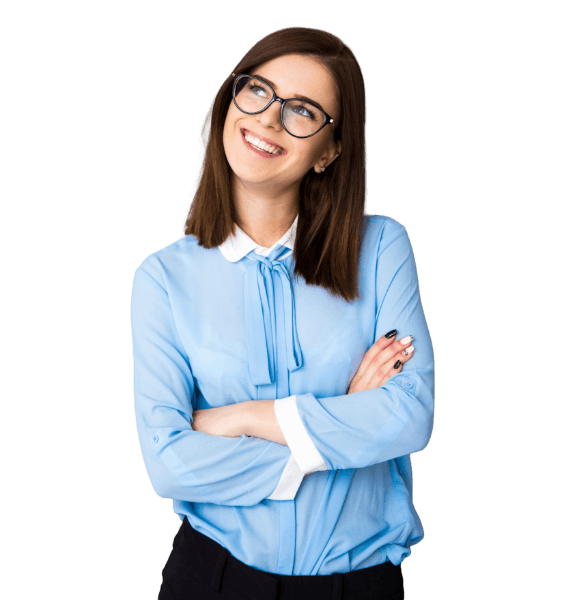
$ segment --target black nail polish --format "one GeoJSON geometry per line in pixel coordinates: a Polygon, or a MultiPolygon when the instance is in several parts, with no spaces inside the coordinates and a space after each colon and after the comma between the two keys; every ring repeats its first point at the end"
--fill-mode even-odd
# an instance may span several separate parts
{"type": "Polygon", "coordinates": [[[399,360],[398,359],[394,366],[394,369],[396,369],[401,365],[401,361],[399,360]]]}
{"type": "Polygon", "coordinates": [[[395,328],[383,336],[388,339],[389,339],[396,335],[397,331],[395,328]]]}

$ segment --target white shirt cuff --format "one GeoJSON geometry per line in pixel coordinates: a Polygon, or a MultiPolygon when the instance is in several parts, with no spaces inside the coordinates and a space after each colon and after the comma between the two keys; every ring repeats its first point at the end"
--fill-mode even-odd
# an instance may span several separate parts
{"type": "Polygon", "coordinates": [[[275,500],[290,500],[294,499],[304,477],[304,474],[297,464],[292,453],[283,472],[276,488],[272,494],[266,499],[275,500]]]}
{"type": "Polygon", "coordinates": [[[274,400],[274,409],[277,420],[295,460],[298,466],[305,475],[315,471],[328,470],[325,462],[313,443],[300,418],[296,403],[296,395],[288,397],[274,400]]]}

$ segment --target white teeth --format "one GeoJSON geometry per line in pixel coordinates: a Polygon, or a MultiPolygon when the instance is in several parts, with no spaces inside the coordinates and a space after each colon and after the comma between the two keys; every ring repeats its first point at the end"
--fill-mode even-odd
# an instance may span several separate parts
{"type": "Polygon", "coordinates": [[[281,154],[281,150],[274,146],[269,145],[264,141],[257,138],[246,132],[243,137],[252,145],[271,154],[281,154]]]}

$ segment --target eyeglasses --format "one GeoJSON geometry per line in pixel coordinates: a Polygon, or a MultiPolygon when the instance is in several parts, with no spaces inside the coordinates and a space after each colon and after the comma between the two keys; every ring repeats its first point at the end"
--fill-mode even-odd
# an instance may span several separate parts
{"type": "Polygon", "coordinates": [[[233,85],[233,100],[238,109],[247,114],[257,114],[266,110],[273,102],[277,101],[281,102],[280,113],[281,123],[284,129],[291,135],[298,138],[305,138],[313,136],[329,123],[335,128],[334,120],[324,111],[310,102],[296,98],[284,99],[277,96],[272,88],[266,81],[255,75],[240,74],[236,78],[233,85]]]}

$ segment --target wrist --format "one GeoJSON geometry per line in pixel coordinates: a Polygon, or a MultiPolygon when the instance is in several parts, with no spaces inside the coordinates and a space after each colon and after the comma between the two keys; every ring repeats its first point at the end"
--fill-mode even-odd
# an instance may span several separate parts
{"type": "Polygon", "coordinates": [[[256,401],[250,400],[249,401],[245,401],[240,404],[240,412],[239,425],[238,436],[245,435],[249,437],[255,437],[255,434],[252,430],[251,424],[255,421],[254,417],[256,401]]]}
{"type": "Polygon", "coordinates": [[[288,445],[277,419],[275,412],[275,400],[248,401],[243,419],[244,425],[244,434],[250,437],[256,437],[281,444],[288,445]]]}

